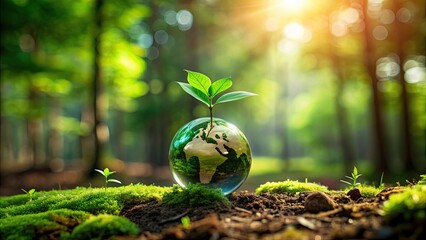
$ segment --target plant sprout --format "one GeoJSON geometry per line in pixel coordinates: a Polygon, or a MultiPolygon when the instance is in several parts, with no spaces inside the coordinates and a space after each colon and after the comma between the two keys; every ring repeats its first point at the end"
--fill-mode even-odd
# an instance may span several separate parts
{"type": "Polygon", "coordinates": [[[206,105],[209,109],[210,115],[210,129],[214,128],[213,127],[213,109],[217,104],[239,100],[248,97],[257,95],[252,93],[244,91],[238,91],[227,93],[219,97],[215,101],[214,99],[218,94],[226,90],[232,86],[232,82],[231,77],[228,77],[217,80],[212,83],[209,77],[201,73],[187,70],[185,70],[188,74],[187,79],[188,83],[177,82],[182,88],[182,89],[189,94],[206,105]]]}
{"type": "Polygon", "coordinates": [[[32,198],[36,190],[35,189],[31,189],[28,191],[24,190],[26,189],[20,189],[27,194],[29,198],[29,201],[32,201],[32,198]]]}
{"type": "Polygon", "coordinates": [[[353,181],[351,182],[353,183],[343,180],[339,180],[342,182],[349,185],[350,187],[354,188],[359,185],[361,184],[359,183],[357,183],[357,179],[361,176],[362,176],[362,174],[358,174],[358,171],[356,167],[354,166],[353,170],[351,174],[351,176],[344,176],[347,178],[353,181]]]}
{"type": "Polygon", "coordinates": [[[182,227],[185,229],[189,229],[191,225],[191,223],[190,219],[187,215],[181,218],[182,227]]]}
{"type": "Polygon", "coordinates": [[[99,169],[95,169],[95,171],[99,172],[101,174],[105,177],[105,185],[104,187],[106,191],[106,189],[109,181],[110,182],[114,182],[120,184],[122,184],[119,180],[115,179],[109,179],[109,176],[113,174],[114,173],[116,172],[114,171],[110,171],[109,168],[105,168],[103,171],[99,169]]]}

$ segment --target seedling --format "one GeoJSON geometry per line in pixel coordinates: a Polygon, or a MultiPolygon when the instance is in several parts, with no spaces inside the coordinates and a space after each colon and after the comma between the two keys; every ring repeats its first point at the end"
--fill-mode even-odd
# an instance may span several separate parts
{"type": "Polygon", "coordinates": [[[182,88],[182,89],[189,94],[206,105],[209,109],[210,115],[210,131],[213,127],[213,109],[217,104],[239,100],[248,97],[257,95],[252,93],[244,91],[240,91],[230,92],[223,95],[219,97],[215,100],[214,99],[218,94],[226,90],[232,86],[232,82],[231,77],[228,77],[217,80],[212,83],[209,77],[201,73],[187,70],[185,70],[188,74],[187,79],[188,83],[177,82],[182,88]]]}
{"type": "Polygon", "coordinates": [[[362,174],[358,174],[358,171],[356,167],[354,166],[353,170],[351,174],[351,176],[344,176],[347,178],[353,181],[351,182],[353,183],[343,180],[339,180],[342,182],[349,185],[351,188],[355,188],[357,186],[361,184],[359,183],[357,183],[357,179],[361,176],[362,176],[362,174]]]}
{"type": "Polygon", "coordinates": [[[384,172],[382,172],[379,185],[380,186],[378,187],[383,189],[384,187],[383,176],[384,178],[384,172]]]}
{"type": "Polygon", "coordinates": [[[191,222],[189,217],[187,216],[185,216],[181,218],[182,227],[185,229],[189,229],[191,225],[191,222]]]}
{"type": "Polygon", "coordinates": [[[26,189],[21,189],[22,191],[26,193],[29,198],[29,201],[32,201],[32,198],[36,190],[35,189],[31,189],[28,191],[24,190],[26,189]]]}
{"type": "Polygon", "coordinates": [[[114,171],[110,171],[109,168],[105,168],[103,171],[99,169],[95,169],[95,171],[99,172],[101,174],[105,177],[105,183],[104,187],[106,191],[106,189],[109,181],[110,182],[114,182],[120,184],[122,184],[119,180],[115,179],[108,179],[110,178],[108,177],[114,173],[116,172],[114,171]]]}

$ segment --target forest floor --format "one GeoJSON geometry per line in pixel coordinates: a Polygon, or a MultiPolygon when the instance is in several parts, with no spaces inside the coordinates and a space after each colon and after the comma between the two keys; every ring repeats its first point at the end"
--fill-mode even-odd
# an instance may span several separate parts
{"type": "Polygon", "coordinates": [[[396,223],[386,221],[381,210],[384,201],[388,199],[389,195],[401,191],[399,187],[387,188],[374,198],[365,198],[355,195],[337,194],[327,195],[316,192],[316,197],[309,196],[313,193],[303,192],[295,195],[281,194],[256,194],[245,191],[233,194],[229,197],[230,206],[220,205],[205,207],[173,207],[162,205],[156,201],[134,206],[128,206],[121,214],[140,226],[144,231],[137,239],[312,239],[316,240],[333,239],[426,239],[424,222],[396,223]],[[180,220],[187,215],[190,219],[190,224],[183,225],[180,220]],[[332,204],[331,208],[323,205],[332,204]]]}

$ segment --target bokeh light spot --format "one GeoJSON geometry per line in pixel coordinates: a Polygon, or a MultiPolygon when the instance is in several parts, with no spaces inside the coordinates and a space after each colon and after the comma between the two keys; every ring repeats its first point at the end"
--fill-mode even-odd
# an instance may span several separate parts
{"type": "Polygon", "coordinates": [[[373,30],[373,37],[377,40],[385,40],[388,36],[388,31],[386,27],[382,26],[376,26],[373,30]]]}
{"type": "Polygon", "coordinates": [[[289,39],[301,42],[308,42],[311,40],[312,36],[311,32],[302,25],[303,24],[293,22],[286,25],[283,30],[284,35],[289,39]]]}
{"type": "Polygon", "coordinates": [[[158,79],[153,79],[152,81],[151,79],[150,86],[150,90],[152,94],[158,94],[162,92],[164,87],[164,85],[162,81],[158,79]]]}
{"type": "Polygon", "coordinates": [[[19,45],[20,47],[23,52],[31,52],[35,50],[35,41],[33,37],[31,35],[27,34],[23,34],[20,38],[19,41],[19,45]]]}
{"type": "Polygon", "coordinates": [[[416,83],[424,81],[426,81],[426,68],[424,67],[412,67],[406,71],[404,77],[406,82],[411,83],[416,83]]]}
{"type": "Polygon", "coordinates": [[[402,9],[399,9],[396,15],[398,20],[403,23],[409,23],[412,19],[412,13],[409,9],[405,8],[400,8],[402,9]]]}
{"type": "Polygon", "coordinates": [[[185,31],[189,30],[192,26],[193,21],[193,17],[192,13],[187,10],[180,10],[176,15],[176,17],[179,29],[183,31],[185,31]]]}
{"type": "Polygon", "coordinates": [[[154,37],[155,41],[159,44],[163,45],[163,44],[167,43],[168,39],[168,34],[167,32],[163,30],[158,30],[160,31],[155,32],[154,37]]]}
{"type": "Polygon", "coordinates": [[[150,48],[152,46],[153,42],[153,36],[151,34],[145,33],[141,35],[140,36],[138,39],[138,43],[141,47],[146,48],[150,48]]]}
{"type": "Polygon", "coordinates": [[[333,23],[332,22],[331,28],[330,30],[333,35],[337,37],[341,37],[345,35],[347,35],[346,34],[348,30],[347,24],[342,21],[338,21],[333,23]]]}
{"type": "Polygon", "coordinates": [[[175,11],[171,10],[167,11],[166,11],[164,15],[164,19],[166,23],[172,26],[176,26],[177,24],[177,19],[176,17],[177,13],[175,11]]]}
{"type": "Polygon", "coordinates": [[[379,16],[379,20],[384,24],[389,24],[393,23],[395,19],[395,15],[393,11],[388,9],[384,10],[383,10],[379,16]]]}

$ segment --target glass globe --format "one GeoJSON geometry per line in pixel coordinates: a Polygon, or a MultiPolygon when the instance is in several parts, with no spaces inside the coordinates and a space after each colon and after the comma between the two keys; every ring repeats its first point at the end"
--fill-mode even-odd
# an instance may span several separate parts
{"type": "Polygon", "coordinates": [[[252,158],[249,144],[243,133],[236,127],[232,124],[218,118],[213,118],[213,128],[210,127],[210,118],[199,118],[188,123],[178,130],[171,143],[169,154],[170,167],[175,180],[181,186],[185,188],[189,183],[200,183],[210,187],[221,188],[226,196],[234,191],[244,182],[248,175],[251,165],[252,158]]]}

